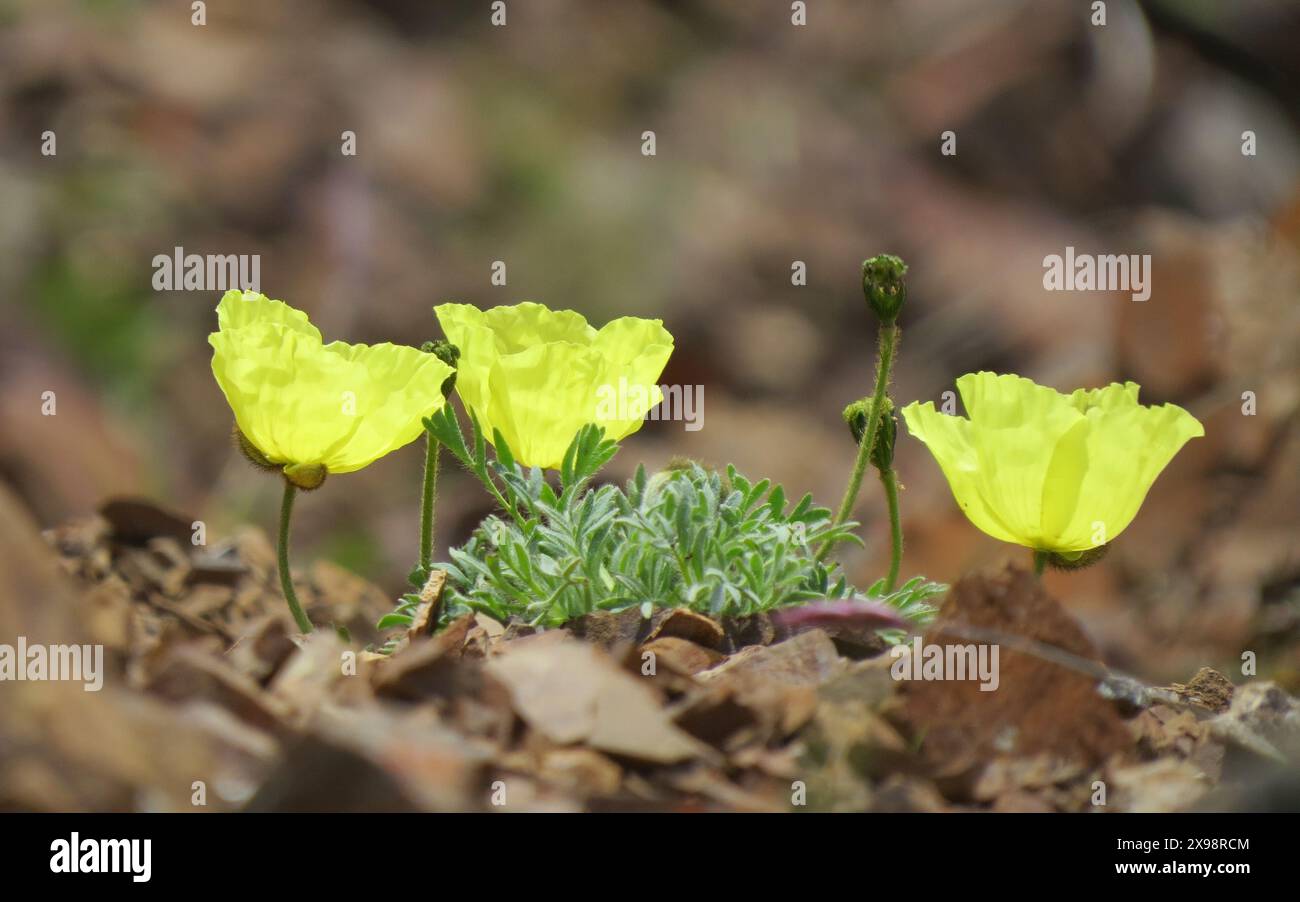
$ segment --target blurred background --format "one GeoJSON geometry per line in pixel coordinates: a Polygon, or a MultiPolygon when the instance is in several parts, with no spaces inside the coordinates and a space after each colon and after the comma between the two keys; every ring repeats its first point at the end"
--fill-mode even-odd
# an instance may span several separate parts
{"type": "MultiPolygon", "coordinates": [[[[771,478],[834,507],[855,453],[839,411],[870,390],[875,330],[858,284],[864,256],[900,253],[912,268],[894,398],[939,400],[958,375],[981,368],[1019,373],[1064,390],[1132,378],[1148,403],[1178,402],[1206,423],[1207,437],[1189,444],[1158,481],[1141,513],[1098,568],[1047,580],[1119,665],[1152,679],[1184,678],[1202,663],[1236,673],[1243,648],[1293,691],[1300,686],[1300,58],[1300,5],[1288,0],[1106,2],[1102,27],[1088,2],[814,0],[799,27],[788,2],[506,2],[506,25],[493,26],[491,3],[211,0],[199,26],[190,2],[0,0],[0,478],[44,528],[92,513],[110,497],[143,496],[208,525],[210,543],[243,523],[273,525],[280,487],[242,462],[230,443],[231,414],[208,369],[217,292],[153,290],[155,254],[260,254],[261,290],[307,311],[329,340],[419,342],[439,337],[431,306],[446,299],[486,306],[528,300],[580,311],[596,324],[623,314],[662,318],[678,343],[663,382],[704,386],[703,429],[648,422],[610,466],[614,478],[683,455],[771,478]],[[1042,259],[1069,246],[1083,253],[1152,254],[1151,300],[1133,304],[1126,293],[1044,291],[1042,259]],[[57,416],[41,416],[45,391],[57,393],[57,416]],[[493,261],[506,263],[507,285],[491,284],[493,261]],[[955,156],[940,153],[945,131],[955,133],[955,156]],[[644,131],[655,132],[655,156],[642,154],[644,131]],[[55,133],[56,155],[42,154],[44,132],[55,133]],[[356,155],[342,153],[345,131],[355,133],[356,155]]],[[[397,595],[416,556],[419,444],[299,500],[294,559],[330,559],[397,595]]],[[[949,582],[967,570],[1029,555],[985,537],[963,519],[925,447],[901,434],[897,452],[907,545],[903,571],[949,582]]],[[[855,582],[873,582],[889,554],[879,486],[869,480],[858,506],[867,548],[843,556],[855,582]]],[[[487,509],[480,490],[449,468],[442,483],[438,545],[461,541],[487,509]]]]}

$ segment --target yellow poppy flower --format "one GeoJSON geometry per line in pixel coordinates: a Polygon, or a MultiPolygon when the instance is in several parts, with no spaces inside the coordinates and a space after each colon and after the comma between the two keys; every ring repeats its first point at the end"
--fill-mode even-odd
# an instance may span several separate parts
{"type": "Polygon", "coordinates": [[[447,338],[461,350],[455,390],[490,439],[497,429],[522,464],[557,469],[576,432],[589,422],[604,427],[607,437],[618,441],[640,428],[645,414],[663,399],[657,381],[673,349],[673,338],[659,321],[628,317],[614,319],[598,331],[574,311],[553,311],[540,304],[527,302],[483,311],[471,305],[448,303],[434,309],[447,338]]]}
{"type": "Polygon", "coordinates": [[[454,371],[435,356],[414,348],[386,343],[372,346],[334,342],[327,345],[303,312],[256,292],[226,291],[217,308],[219,330],[208,337],[213,350],[212,369],[244,437],[269,463],[285,468],[288,475],[313,470],[336,474],[356,471],[419,437],[423,418],[437,411],[445,401],[439,386],[454,371]]]}
{"type": "Polygon", "coordinates": [[[961,376],[956,382],[969,418],[941,414],[931,402],[910,404],[901,411],[911,433],[925,443],[941,467],[959,505],[974,525],[994,538],[1070,558],[1110,542],[1131,523],[1155,478],[1189,439],[1205,435],[1202,425],[1184,409],[1171,404],[1148,408],[1138,403],[1139,386],[1132,382],[1064,395],[1019,376],[982,372],[961,376]]]}

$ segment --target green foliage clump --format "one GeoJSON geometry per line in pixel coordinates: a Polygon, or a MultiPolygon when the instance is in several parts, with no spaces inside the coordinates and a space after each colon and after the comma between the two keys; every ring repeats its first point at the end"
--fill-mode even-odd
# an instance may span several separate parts
{"type": "MultiPolygon", "coordinates": [[[[486,485],[499,502],[503,514],[486,517],[466,544],[449,552],[450,560],[435,566],[448,572],[443,619],[478,610],[504,622],[514,617],[533,625],[556,626],[593,611],[617,611],[638,607],[646,617],[655,608],[684,607],[715,617],[748,615],[813,600],[870,597],[893,604],[911,619],[923,623],[934,611],[926,602],[946,588],[916,579],[883,597],[883,580],[864,593],[851,587],[837,565],[817,562],[811,549],[823,542],[858,541],[853,521],[832,526],[831,511],[814,505],[808,494],[791,506],[782,487],[765,479],[753,484],[729,466],[724,476],[690,462],[649,476],[641,466],[626,486],[590,484],[593,476],[619,449],[594,424],[583,428],[571,443],[560,469],[558,488],[547,481],[539,469],[520,466],[499,434],[494,436],[496,460],[488,460],[486,442],[475,424],[473,439],[467,443],[450,407],[426,422],[431,434],[486,485]]],[[[408,625],[420,598],[412,593],[379,626],[408,625]]],[[[412,585],[421,585],[427,574],[419,567],[412,574],[412,585]]]]}

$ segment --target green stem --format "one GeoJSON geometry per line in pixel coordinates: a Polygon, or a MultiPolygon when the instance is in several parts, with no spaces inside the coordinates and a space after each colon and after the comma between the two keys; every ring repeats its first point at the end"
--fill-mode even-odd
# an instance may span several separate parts
{"type": "Polygon", "coordinates": [[[282,503],[279,527],[278,558],[280,581],[288,605],[296,623],[303,633],[311,633],[314,627],[303,610],[293,588],[289,564],[288,550],[289,528],[296,488],[291,482],[285,479],[285,488],[282,503]]]}
{"type": "Polygon", "coordinates": [[[880,478],[885,490],[887,500],[891,531],[891,554],[890,567],[886,580],[885,593],[891,593],[895,588],[900,573],[903,548],[903,538],[899,508],[897,475],[892,467],[880,472],[880,478]]]}
{"type": "Polygon", "coordinates": [[[1033,567],[1035,575],[1041,578],[1047,561],[1047,552],[1035,551],[1033,554],[1033,567]]]}
{"type": "Polygon", "coordinates": [[[508,513],[518,526],[522,529],[527,522],[516,506],[507,499],[498,488],[488,472],[484,470],[475,472],[481,482],[498,503],[504,511],[508,513]]]}
{"type": "Polygon", "coordinates": [[[439,471],[440,443],[438,439],[426,431],[426,456],[423,483],[420,536],[420,565],[426,572],[432,564],[434,521],[434,511],[436,500],[436,490],[439,471]]]}
{"type": "MultiPolygon", "coordinates": [[[[875,388],[866,426],[855,463],[840,506],[832,524],[833,528],[845,522],[852,513],[871,454],[879,424],[881,410],[889,381],[893,359],[899,342],[899,329],[896,324],[881,325],[879,332],[879,349],[875,388]]],[[[833,543],[829,538],[817,551],[816,560],[821,563],[828,555],[833,543]]]]}

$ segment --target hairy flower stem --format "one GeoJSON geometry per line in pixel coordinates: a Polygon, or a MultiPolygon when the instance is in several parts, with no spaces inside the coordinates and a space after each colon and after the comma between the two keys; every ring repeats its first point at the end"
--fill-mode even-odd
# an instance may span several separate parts
{"type": "Polygon", "coordinates": [[[289,565],[288,546],[289,528],[293,505],[297,489],[290,481],[286,480],[282,503],[279,527],[278,552],[278,562],[281,585],[290,610],[300,630],[304,633],[311,633],[314,627],[303,610],[294,591],[289,565]]]}
{"type": "Polygon", "coordinates": [[[1035,575],[1041,579],[1043,573],[1048,559],[1048,553],[1036,550],[1033,554],[1033,567],[1035,575]]]}
{"type": "MultiPolygon", "coordinates": [[[[898,346],[900,330],[896,323],[880,326],[879,335],[879,348],[875,388],[869,413],[856,460],[840,506],[831,527],[839,526],[848,519],[856,502],[865,471],[869,463],[880,420],[881,410],[890,378],[893,360],[898,346]]],[[[820,563],[825,560],[831,549],[833,543],[827,539],[817,552],[816,561],[820,563]]]]}
{"type": "Polygon", "coordinates": [[[426,456],[423,483],[420,536],[420,566],[427,571],[432,565],[434,522],[434,511],[439,470],[440,446],[439,440],[426,431],[426,456]]]}
{"type": "Polygon", "coordinates": [[[503,510],[507,512],[518,526],[522,529],[526,524],[527,520],[520,512],[517,505],[505,497],[497,486],[488,472],[484,472],[477,474],[485,487],[498,503],[503,510]]]}
{"type": "Polygon", "coordinates": [[[891,531],[891,552],[890,567],[886,580],[885,591],[890,594],[894,591],[900,571],[903,546],[903,539],[899,507],[898,486],[896,471],[892,468],[878,471],[886,494],[891,531]]]}

